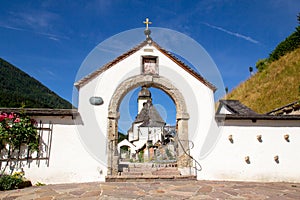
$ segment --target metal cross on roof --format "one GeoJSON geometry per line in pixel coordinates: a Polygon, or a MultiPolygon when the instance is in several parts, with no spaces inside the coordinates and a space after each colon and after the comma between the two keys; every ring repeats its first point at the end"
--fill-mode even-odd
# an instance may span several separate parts
{"type": "Polygon", "coordinates": [[[152,24],[152,22],[150,22],[148,18],[145,19],[147,20],[142,23],[146,24],[146,30],[148,30],[149,26],[149,24],[152,24]]]}

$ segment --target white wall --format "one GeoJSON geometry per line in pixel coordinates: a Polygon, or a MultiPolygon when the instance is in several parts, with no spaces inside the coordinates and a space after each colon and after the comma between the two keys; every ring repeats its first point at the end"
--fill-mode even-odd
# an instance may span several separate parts
{"type": "MultiPolygon", "coordinates": [[[[210,153],[203,158],[199,159],[199,152],[193,151],[193,156],[202,164],[202,171],[198,172],[197,177],[198,180],[221,180],[244,181],[257,181],[270,182],[275,181],[300,182],[300,155],[297,151],[300,145],[300,128],[297,121],[257,121],[255,124],[250,121],[232,121],[228,120],[221,128],[220,136],[217,140],[215,145],[210,153]],[[262,143],[257,140],[257,135],[262,135],[262,143]],[[274,156],[279,156],[279,164],[274,161],[274,156]],[[285,134],[289,134],[289,142],[284,139],[285,134]],[[246,155],[250,157],[250,163],[245,162],[246,155]],[[232,135],[233,142],[228,141],[229,135],[232,135]]],[[[84,147],[77,133],[76,126],[72,124],[70,117],[61,118],[57,117],[39,117],[45,122],[47,127],[47,120],[54,122],[53,137],[51,150],[49,168],[45,161],[40,161],[39,167],[36,161],[32,161],[29,165],[23,162],[23,168],[25,172],[25,176],[34,183],[39,182],[49,184],[79,182],[104,181],[107,173],[106,166],[97,161],[84,147]]],[[[194,140],[195,146],[199,146],[194,140]]]]}
{"type": "MultiPolygon", "coordinates": [[[[48,184],[61,183],[81,182],[104,181],[106,172],[106,166],[96,161],[85,149],[78,135],[75,125],[72,125],[73,121],[70,117],[38,117],[34,118],[39,121],[41,118],[47,128],[50,120],[53,124],[53,134],[51,150],[50,154],[49,167],[47,166],[46,161],[40,161],[40,165],[38,166],[36,161],[32,161],[29,166],[23,161],[25,176],[34,183],[39,182],[48,184]]],[[[46,130],[43,135],[46,136],[46,130]]]]}
{"type": "Polygon", "coordinates": [[[299,149],[300,143],[300,131],[299,122],[295,121],[258,121],[254,123],[250,121],[227,121],[223,129],[215,147],[209,155],[203,159],[199,160],[203,168],[202,172],[198,172],[198,180],[219,180],[262,181],[275,181],[300,182],[300,155],[297,150],[299,149]],[[262,135],[262,142],[257,141],[257,135],[262,135]],[[274,156],[279,156],[279,164],[274,161],[274,156]],[[250,159],[250,163],[248,164],[244,161],[247,155],[250,159]],[[289,135],[290,140],[289,142],[284,139],[285,134],[289,135]],[[228,138],[232,134],[233,142],[232,144],[228,138]],[[287,127],[287,123],[289,123],[289,127],[287,127]]]}

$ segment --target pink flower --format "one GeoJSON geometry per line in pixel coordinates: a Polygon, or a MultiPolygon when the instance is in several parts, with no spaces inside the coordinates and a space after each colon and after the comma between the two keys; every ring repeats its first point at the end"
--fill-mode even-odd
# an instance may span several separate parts
{"type": "Polygon", "coordinates": [[[14,121],[14,123],[19,123],[20,122],[20,118],[16,118],[14,121]]]}
{"type": "Polygon", "coordinates": [[[9,114],[8,118],[11,119],[15,118],[14,117],[14,114],[12,113],[10,114],[9,114]]]}

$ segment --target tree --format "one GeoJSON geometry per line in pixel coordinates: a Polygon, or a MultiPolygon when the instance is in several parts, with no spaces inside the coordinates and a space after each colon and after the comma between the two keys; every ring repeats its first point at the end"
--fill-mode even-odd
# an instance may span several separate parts
{"type": "Polygon", "coordinates": [[[259,72],[263,71],[266,67],[268,63],[268,59],[259,59],[256,63],[256,67],[259,72]]]}
{"type": "Polygon", "coordinates": [[[252,75],[253,71],[253,67],[250,66],[249,68],[250,76],[252,75]]]}

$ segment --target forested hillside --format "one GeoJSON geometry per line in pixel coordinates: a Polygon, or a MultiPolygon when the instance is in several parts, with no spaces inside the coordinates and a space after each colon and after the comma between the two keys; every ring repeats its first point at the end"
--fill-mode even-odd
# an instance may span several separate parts
{"type": "MultiPolygon", "coordinates": [[[[298,26],[295,31],[282,42],[270,53],[269,57],[258,61],[256,66],[259,71],[230,92],[230,93],[226,95],[226,99],[235,99],[239,100],[244,104],[251,108],[258,113],[264,113],[293,102],[300,101],[300,27],[298,26]]],[[[300,21],[298,15],[298,20],[300,21]]]]}
{"type": "Polygon", "coordinates": [[[28,108],[72,108],[72,105],[67,101],[63,99],[43,85],[40,82],[6,61],[0,58],[0,107],[13,107],[18,108],[24,105],[28,108]]]}

